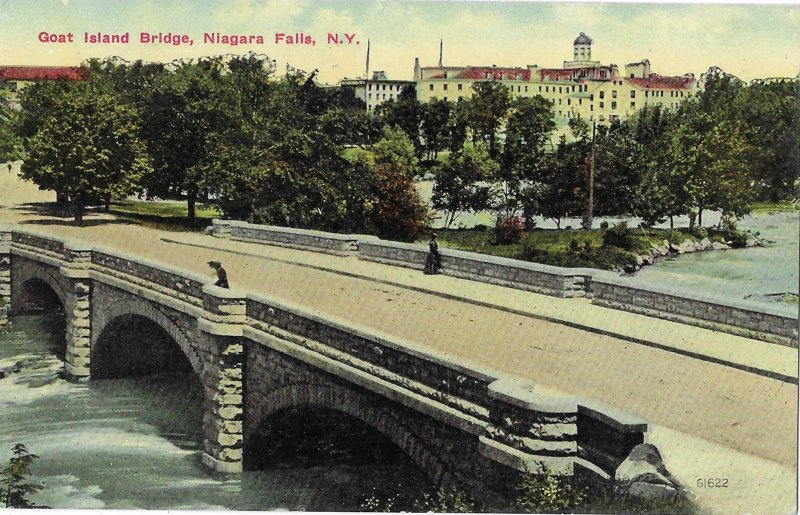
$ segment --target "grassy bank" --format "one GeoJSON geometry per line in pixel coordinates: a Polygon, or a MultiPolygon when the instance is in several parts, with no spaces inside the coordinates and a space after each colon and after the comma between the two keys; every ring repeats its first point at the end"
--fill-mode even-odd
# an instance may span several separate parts
{"type": "MultiPolygon", "coordinates": [[[[496,243],[493,230],[486,228],[440,230],[438,233],[440,246],[484,254],[564,267],[587,267],[605,269],[631,268],[636,264],[638,256],[648,254],[652,245],[663,246],[665,240],[670,243],[679,244],[687,240],[696,241],[704,237],[703,232],[691,232],[687,230],[649,229],[645,231],[631,228],[627,232],[630,236],[630,243],[621,247],[607,243],[605,235],[608,229],[595,229],[591,230],[575,229],[556,230],[552,229],[536,229],[524,232],[520,241],[516,243],[504,244],[496,243]]],[[[730,233],[707,230],[707,236],[713,241],[727,241],[733,237],[730,233]]]]}
{"type": "Polygon", "coordinates": [[[211,224],[211,220],[220,216],[218,210],[214,207],[201,204],[197,204],[196,215],[196,220],[194,224],[189,223],[187,202],[183,201],[142,201],[127,200],[113,202],[111,206],[111,212],[143,223],[147,225],[162,225],[185,228],[205,227],[211,224]]]}
{"type": "Polygon", "coordinates": [[[779,202],[758,202],[751,204],[752,211],[791,211],[800,210],[800,204],[789,201],[783,201],[779,202]]]}

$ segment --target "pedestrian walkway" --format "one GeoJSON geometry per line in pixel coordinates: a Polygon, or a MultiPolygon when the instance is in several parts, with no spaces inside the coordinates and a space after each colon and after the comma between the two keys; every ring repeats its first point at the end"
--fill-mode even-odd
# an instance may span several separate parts
{"type": "Polygon", "coordinates": [[[767,377],[798,384],[798,349],[669,321],[594,305],[586,298],[561,298],[440,275],[430,276],[408,269],[307,251],[221,239],[206,235],[186,233],[162,238],[165,242],[198,247],[301,266],[390,285],[552,322],[649,346],[736,368],[767,377]]]}

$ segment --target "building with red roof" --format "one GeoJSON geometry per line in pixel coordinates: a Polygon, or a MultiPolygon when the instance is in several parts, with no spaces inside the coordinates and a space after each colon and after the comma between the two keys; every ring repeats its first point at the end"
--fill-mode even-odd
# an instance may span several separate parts
{"type": "Polygon", "coordinates": [[[552,103],[557,122],[562,126],[573,116],[602,122],[626,117],[647,105],[660,105],[667,108],[675,108],[682,101],[695,95],[701,86],[692,74],[668,77],[652,73],[649,60],[626,64],[622,74],[616,64],[605,65],[592,59],[592,39],[582,32],[573,43],[573,60],[564,62],[561,68],[542,68],[537,65],[522,67],[475,66],[442,66],[440,57],[439,65],[434,67],[422,67],[416,58],[414,72],[418,100],[445,99],[455,101],[471,97],[474,83],[485,81],[498,81],[507,87],[515,97],[528,97],[540,95],[552,103]]]}
{"type": "Polygon", "coordinates": [[[81,81],[86,79],[87,69],[79,67],[57,66],[31,66],[9,65],[0,65],[0,85],[9,103],[13,107],[18,107],[18,93],[28,85],[32,83],[47,80],[58,80],[81,81]]]}

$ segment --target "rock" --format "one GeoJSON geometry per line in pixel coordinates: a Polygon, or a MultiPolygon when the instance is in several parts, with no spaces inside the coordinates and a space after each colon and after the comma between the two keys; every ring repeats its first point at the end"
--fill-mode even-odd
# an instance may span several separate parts
{"type": "Polygon", "coordinates": [[[725,244],[720,242],[713,242],[712,246],[713,250],[726,250],[730,248],[729,244],[725,244]]]}
{"type": "Polygon", "coordinates": [[[710,250],[714,247],[712,243],[708,238],[704,238],[699,242],[702,247],[703,250],[710,250]]]}
{"type": "Polygon", "coordinates": [[[636,258],[636,266],[640,268],[644,263],[644,257],[640,255],[637,255],[636,258]]]}
{"type": "Polygon", "coordinates": [[[627,458],[619,465],[614,475],[615,486],[618,492],[623,496],[647,501],[651,500],[672,501],[678,499],[683,493],[683,487],[668,471],[657,448],[651,444],[640,444],[633,448],[627,458]]]}
{"type": "Polygon", "coordinates": [[[687,239],[679,245],[679,249],[683,251],[682,253],[692,253],[696,250],[693,242],[687,239]]]}
{"type": "Polygon", "coordinates": [[[681,250],[680,245],[670,243],[668,248],[671,254],[672,253],[679,254],[679,255],[685,253],[681,250]]]}
{"type": "Polygon", "coordinates": [[[643,258],[642,259],[642,266],[648,266],[653,264],[654,262],[654,257],[651,255],[643,255],[639,257],[643,258]]]}

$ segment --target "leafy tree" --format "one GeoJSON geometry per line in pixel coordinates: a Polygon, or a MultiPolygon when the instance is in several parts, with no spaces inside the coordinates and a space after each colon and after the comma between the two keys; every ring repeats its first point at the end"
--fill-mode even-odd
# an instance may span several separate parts
{"type": "Polygon", "coordinates": [[[8,465],[4,467],[0,473],[0,504],[7,508],[47,508],[43,506],[38,506],[27,499],[28,495],[38,492],[43,488],[40,484],[27,482],[27,478],[30,474],[32,464],[39,456],[30,453],[24,445],[18,443],[12,449],[12,456],[8,465]]]}
{"type": "Polygon", "coordinates": [[[22,127],[36,131],[25,140],[26,158],[21,170],[21,177],[32,181],[42,188],[54,190],[60,195],[70,200],[72,212],[77,223],[82,223],[86,207],[92,203],[112,197],[128,195],[136,190],[142,177],[152,170],[144,145],[139,139],[139,124],[136,110],[130,105],[120,102],[111,91],[94,82],[74,82],[67,84],[45,84],[39,88],[35,86],[30,96],[23,94],[23,106],[33,108],[25,113],[22,127]]]}
{"type": "Polygon", "coordinates": [[[13,114],[9,111],[0,109],[0,161],[13,161],[22,158],[22,143],[19,137],[14,130],[13,114]]]}
{"type": "Polygon", "coordinates": [[[561,218],[579,215],[584,212],[586,203],[586,187],[588,174],[588,161],[590,150],[590,142],[583,140],[568,142],[562,137],[555,153],[548,155],[543,167],[541,175],[525,189],[523,208],[525,216],[529,218],[538,215],[554,220],[560,230],[561,218]]]}
{"type": "Polygon", "coordinates": [[[461,152],[451,153],[446,162],[435,170],[433,192],[431,200],[433,208],[445,212],[445,227],[449,228],[461,213],[466,211],[475,212],[483,210],[489,207],[491,194],[490,179],[496,172],[497,164],[488,157],[488,153],[479,147],[468,143],[461,152]]]}
{"type": "Polygon", "coordinates": [[[394,101],[385,102],[378,107],[377,113],[389,127],[397,127],[401,129],[405,132],[417,151],[420,153],[423,147],[421,140],[421,130],[423,114],[423,105],[418,101],[415,87],[406,85],[394,101]]]}
{"type": "Polygon", "coordinates": [[[446,148],[449,139],[448,128],[448,124],[451,112],[451,103],[444,99],[433,99],[423,106],[421,129],[421,133],[428,159],[435,159],[440,151],[446,148]]]}
{"type": "Polygon", "coordinates": [[[633,210],[633,199],[640,183],[644,169],[642,162],[643,149],[634,137],[630,124],[616,120],[609,125],[599,127],[597,131],[595,149],[594,196],[594,215],[605,215],[628,214],[633,210]]]}
{"type": "Polygon", "coordinates": [[[149,196],[183,196],[187,199],[189,221],[195,221],[196,204],[206,184],[202,173],[204,161],[209,159],[213,140],[219,133],[227,131],[233,122],[229,105],[225,102],[222,84],[222,64],[219,58],[180,63],[175,71],[167,74],[156,84],[142,115],[148,149],[153,161],[154,173],[145,178],[145,186],[149,196]]]}
{"type": "Polygon", "coordinates": [[[481,141],[488,145],[489,154],[492,159],[498,158],[499,150],[498,137],[511,105],[511,96],[508,88],[498,82],[486,81],[473,84],[474,95],[466,102],[465,110],[466,118],[473,135],[473,142],[481,141]]]}
{"type": "Polygon", "coordinates": [[[521,208],[525,201],[523,197],[525,185],[537,179],[541,174],[545,156],[545,147],[555,126],[551,104],[541,96],[530,98],[521,98],[514,101],[506,126],[505,143],[500,163],[494,178],[499,184],[496,209],[501,217],[513,217],[521,208]]]}

